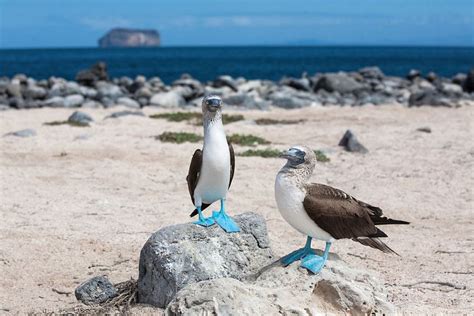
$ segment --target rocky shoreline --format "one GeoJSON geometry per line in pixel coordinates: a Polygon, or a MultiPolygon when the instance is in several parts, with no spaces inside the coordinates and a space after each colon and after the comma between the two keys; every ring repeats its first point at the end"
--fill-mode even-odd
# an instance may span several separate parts
{"type": "Polygon", "coordinates": [[[156,106],[165,108],[192,107],[199,106],[202,95],[209,94],[216,94],[221,96],[227,105],[243,109],[267,109],[271,106],[288,109],[328,105],[351,106],[390,104],[400,104],[408,106],[420,106],[424,105],[454,107],[458,106],[467,101],[474,101],[474,68],[465,74],[460,73],[451,78],[438,77],[435,73],[422,74],[416,70],[411,70],[405,78],[387,76],[377,67],[367,67],[355,72],[321,73],[313,75],[304,74],[299,78],[284,77],[278,82],[267,80],[250,80],[223,75],[210,82],[201,82],[184,73],[181,78],[167,85],[158,77],[147,78],[138,75],[135,79],[127,77],[109,79],[106,63],[100,62],[88,69],[80,71],[77,75],[75,81],[69,81],[62,78],[52,77],[48,79],[36,80],[20,73],[11,78],[0,76],[0,110],[51,107],[76,108],[106,108],[118,105],[134,108],[141,108],[147,106],[156,106]]]}

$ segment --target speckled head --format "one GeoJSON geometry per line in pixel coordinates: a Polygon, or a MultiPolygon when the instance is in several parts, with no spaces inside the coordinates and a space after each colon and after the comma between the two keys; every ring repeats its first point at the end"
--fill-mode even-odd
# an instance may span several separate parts
{"type": "Polygon", "coordinates": [[[215,95],[209,95],[204,97],[202,103],[202,107],[203,113],[209,112],[214,113],[220,111],[222,107],[222,100],[219,96],[215,95]]]}
{"type": "Polygon", "coordinates": [[[288,160],[286,166],[293,168],[310,168],[311,170],[314,168],[316,160],[316,156],[314,152],[309,148],[305,146],[294,146],[284,152],[279,156],[288,160]]]}

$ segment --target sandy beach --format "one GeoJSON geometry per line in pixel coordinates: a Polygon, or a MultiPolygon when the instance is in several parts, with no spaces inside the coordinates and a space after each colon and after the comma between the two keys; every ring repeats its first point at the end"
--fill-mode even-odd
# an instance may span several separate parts
{"type": "MultiPolygon", "coordinates": [[[[38,135],[27,138],[0,136],[0,314],[17,314],[58,310],[75,306],[74,290],[79,283],[95,275],[107,275],[114,283],[138,277],[139,252],[151,233],[165,226],[190,221],[189,213],[193,209],[185,179],[192,154],[201,144],[189,143],[181,144],[163,143],[153,138],[166,130],[202,133],[202,127],[139,116],[128,116],[116,119],[103,118],[122,107],[106,109],[81,109],[96,120],[91,127],[45,126],[45,122],[67,119],[73,109],[54,109],[12,110],[0,112],[0,135],[27,128],[34,128],[38,135]]],[[[388,216],[410,221],[412,225],[383,227],[389,237],[385,240],[401,257],[391,256],[350,241],[338,241],[331,249],[351,265],[363,267],[376,273],[386,285],[390,299],[400,311],[413,314],[471,314],[474,309],[473,295],[474,229],[474,108],[468,105],[457,109],[427,107],[409,108],[396,105],[354,107],[313,107],[296,110],[244,111],[223,111],[245,115],[245,120],[226,125],[226,132],[257,135],[269,140],[274,148],[285,149],[298,143],[325,151],[331,162],[317,164],[312,180],[339,188],[364,201],[381,207],[388,216]],[[370,151],[365,155],[346,152],[336,145],[349,127],[370,151]],[[291,119],[307,119],[298,125],[255,125],[256,118],[291,119]],[[431,127],[432,133],[416,131],[421,127],[431,127]]],[[[276,174],[284,162],[277,158],[237,157],[235,178],[228,198],[228,205],[231,215],[253,210],[266,218],[272,246],[278,256],[303,245],[304,237],[290,227],[277,212],[273,188],[276,174]]],[[[158,108],[145,107],[144,114],[162,113],[158,108]]],[[[235,146],[236,153],[243,152],[247,147],[235,146]]]]}

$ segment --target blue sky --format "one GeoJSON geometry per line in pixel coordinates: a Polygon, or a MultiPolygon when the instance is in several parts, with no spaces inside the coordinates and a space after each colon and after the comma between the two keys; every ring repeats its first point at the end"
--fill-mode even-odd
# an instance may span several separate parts
{"type": "Polygon", "coordinates": [[[112,27],[154,28],[160,31],[163,45],[170,46],[203,45],[313,45],[411,45],[474,46],[474,0],[294,0],[290,1],[274,0],[233,1],[215,0],[48,0],[0,0],[0,48],[39,47],[93,47],[97,45],[97,39],[112,27]]]}

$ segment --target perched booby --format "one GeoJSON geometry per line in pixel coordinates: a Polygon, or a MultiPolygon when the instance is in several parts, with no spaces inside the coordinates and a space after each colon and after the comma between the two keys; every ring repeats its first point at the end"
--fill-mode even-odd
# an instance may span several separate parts
{"type": "Polygon", "coordinates": [[[234,175],[235,165],[235,157],[232,145],[227,141],[222,122],[222,100],[217,96],[211,95],[203,98],[202,104],[204,135],[203,150],[197,149],[192,158],[187,178],[188,187],[192,201],[196,209],[191,213],[191,217],[198,215],[199,219],[194,223],[206,227],[216,223],[220,226],[227,232],[236,232],[240,231],[239,227],[225,211],[225,206],[226,196],[234,175]],[[212,217],[205,218],[201,212],[217,200],[220,200],[220,212],[213,212],[212,217]]]}
{"type": "Polygon", "coordinates": [[[281,157],[288,161],[278,173],[275,182],[275,195],[278,208],[283,218],[297,230],[307,236],[306,246],[283,257],[280,262],[286,266],[297,260],[301,260],[301,266],[315,273],[319,272],[326,262],[331,244],[335,239],[349,238],[364,245],[381,250],[386,253],[396,253],[378,238],[388,236],[375,225],[396,224],[409,224],[404,221],[391,219],[384,216],[381,209],[358,200],[338,189],[322,184],[307,182],[312,175],[316,162],[316,157],[313,151],[303,146],[296,146],[282,153],[281,157]],[[313,238],[327,242],[322,257],[316,255],[311,247],[311,243],[313,238]]]}

